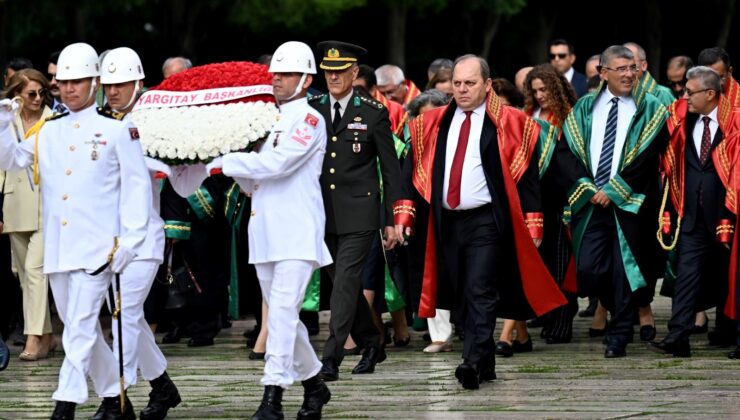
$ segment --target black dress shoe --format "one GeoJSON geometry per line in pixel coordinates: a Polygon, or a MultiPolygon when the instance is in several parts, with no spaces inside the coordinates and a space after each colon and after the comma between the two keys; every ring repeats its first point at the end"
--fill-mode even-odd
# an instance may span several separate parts
{"type": "Polygon", "coordinates": [[[606,332],[606,327],[603,329],[588,328],[588,335],[593,338],[598,337],[605,336],[606,332]]]}
{"type": "Polygon", "coordinates": [[[161,376],[151,381],[152,390],[149,394],[149,401],[147,406],[140,413],[141,420],[161,420],[166,418],[169,409],[177,407],[181,401],[181,398],[178,390],[165,371],[161,376]]]}
{"type": "Polygon", "coordinates": [[[728,358],[731,359],[740,359],[740,346],[738,346],[735,350],[728,353],[728,358]]]}
{"type": "Polygon", "coordinates": [[[655,338],[657,334],[657,329],[652,325],[645,325],[640,327],[640,333],[639,333],[641,341],[646,342],[653,341],[655,338]]]}
{"type": "Polygon", "coordinates": [[[516,340],[515,339],[512,343],[512,348],[514,353],[521,353],[532,352],[533,350],[533,345],[531,337],[531,335],[526,342],[522,343],[516,340]]]}
{"type": "Polygon", "coordinates": [[[512,345],[504,341],[499,341],[496,345],[495,350],[495,354],[506,358],[511,357],[513,356],[514,352],[512,345]]]}
{"type": "Polygon", "coordinates": [[[176,327],[170,331],[165,334],[162,339],[162,343],[165,344],[172,344],[177,343],[182,339],[183,335],[183,331],[179,328],[176,327]]]}
{"type": "Polygon", "coordinates": [[[269,385],[265,387],[262,401],[258,409],[251,418],[253,420],[283,420],[284,416],[282,410],[282,403],[281,405],[283,389],[278,386],[269,385]]]}
{"type": "Polygon", "coordinates": [[[717,346],[730,346],[735,345],[735,339],[734,335],[726,333],[727,332],[714,330],[708,333],[707,336],[710,345],[717,346]]]}
{"type": "Polygon", "coordinates": [[[543,327],[544,323],[542,317],[537,317],[526,322],[527,327],[530,328],[538,328],[543,327]]]}
{"type": "Polygon", "coordinates": [[[404,339],[397,339],[394,334],[393,340],[394,346],[397,347],[405,347],[409,344],[411,339],[410,335],[408,336],[404,339]]]}
{"type": "Polygon", "coordinates": [[[697,325],[695,324],[692,328],[691,333],[692,335],[697,334],[703,334],[708,332],[708,321],[707,321],[702,325],[697,325]]]}
{"type": "Polygon", "coordinates": [[[322,360],[322,367],[318,375],[320,379],[326,382],[337,381],[339,372],[338,368],[338,364],[336,360],[332,358],[327,358],[322,360]]]}
{"type": "Polygon", "coordinates": [[[376,363],[382,363],[386,358],[386,354],[384,349],[377,347],[368,347],[364,352],[362,358],[352,371],[352,374],[367,374],[374,373],[376,363]]]}
{"type": "Polygon", "coordinates": [[[624,348],[615,346],[613,347],[608,347],[606,348],[604,357],[607,358],[618,358],[625,357],[626,355],[626,351],[624,348]]]}
{"type": "Polygon", "coordinates": [[[480,383],[497,379],[495,371],[495,365],[492,363],[488,363],[488,364],[480,366],[479,373],[479,381],[480,383]]]}
{"type": "Polygon", "coordinates": [[[301,382],[304,388],[304,401],[297,415],[297,420],[319,420],[322,416],[322,407],[329,402],[331,396],[331,392],[322,380],[317,376],[301,382]]]}
{"type": "Polygon", "coordinates": [[[51,420],[73,420],[75,416],[76,403],[63,401],[57,401],[55,407],[54,411],[51,417],[51,420]]]}
{"type": "Polygon", "coordinates": [[[212,338],[198,337],[193,337],[188,340],[187,346],[190,347],[197,347],[210,346],[214,345],[214,339],[212,338]]]}
{"type": "Polygon", "coordinates": [[[658,342],[654,341],[648,342],[647,349],[657,353],[670,354],[676,357],[682,357],[686,358],[691,357],[690,346],[688,340],[685,340],[669,342],[664,339],[664,340],[658,342]]]}
{"type": "Polygon", "coordinates": [[[251,360],[264,360],[265,358],[265,352],[257,352],[253,350],[249,352],[248,358],[251,360]]]}
{"type": "Polygon", "coordinates": [[[473,363],[465,361],[457,367],[455,372],[455,376],[464,389],[474,390],[479,388],[480,384],[480,377],[477,366],[473,363]]]}
{"type": "Polygon", "coordinates": [[[10,354],[9,349],[2,338],[0,336],[0,371],[4,370],[7,368],[10,358],[10,354]]]}
{"type": "Polygon", "coordinates": [[[103,400],[101,405],[92,420],[132,420],[136,419],[133,406],[132,406],[131,402],[127,396],[124,397],[124,407],[120,407],[120,399],[119,395],[114,397],[105,397],[103,400]]]}

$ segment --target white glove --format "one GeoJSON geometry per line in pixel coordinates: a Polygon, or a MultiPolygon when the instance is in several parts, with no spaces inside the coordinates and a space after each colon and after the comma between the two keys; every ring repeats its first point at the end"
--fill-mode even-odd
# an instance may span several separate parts
{"type": "Polygon", "coordinates": [[[171,170],[169,166],[162,162],[158,160],[145,156],[144,158],[147,169],[151,172],[161,172],[170,177],[171,175],[171,170]]]}
{"type": "Polygon", "coordinates": [[[222,161],[222,157],[218,157],[214,159],[211,162],[206,165],[206,169],[209,174],[213,171],[211,170],[218,168],[218,169],[222,168],[223,164],[222,161]]]}
{"type": "Polygon", "coordinates": [[[126,247],[120,246],[119,247],[114,254],[112,260],[110,264],[110,270],[115,273],[121,273],[129,263],[133,260],[136,255],[134,251],[126,247]]]}
{"type": "Polygon", "coordinates": [[[18,107],[18,103],[9,99],[0,100],[0,129],[4,129],[9,126],[11,122],[15,120],[15,111],[18,107]]]}

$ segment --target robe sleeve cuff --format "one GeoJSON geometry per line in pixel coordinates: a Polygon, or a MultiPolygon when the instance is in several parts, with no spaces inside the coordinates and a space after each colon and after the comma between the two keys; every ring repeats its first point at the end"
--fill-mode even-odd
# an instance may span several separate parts
{"type": "Polygon", "coordinates": [[[185,222],[172,220],[165,221],[164,229],[165,231],[165,237],[169,239],[173,239],[188,240],[190,237],[191,229],[191,225],[189,222],[185,222]]]}
{"type": "Polygon", "coordinates": [[[154,176],[154,178],[158,180],[162,180],[167,178],[167,174],[163,172],[159,171],[157,171],[154,176]]]}
{"type": "Polygon", "coordinates": [[[718,223],[716,230],[716,235],[718,243],[727,244],[731,242],[734,231],[734,226],[729,219],[721,219],[718,223]]]}
{"type": "Polygon", "coordinates": [[[188,202],[196,215],[200,220],[205,221],[212,219],[215,215],[215,201],[209,192],[205,187],[201,186],[191,195],[187,199],[188,202]]]}
{"type": "Polygon", "coordinates": [[[532,239],[543,239],[544,217],[544,213],[534,212],[532,213],[525,213],[525,223],[532,239]]]}
{"type": "Polygon", "coordinates": [[[579,179],[571,189],[568,194],[568,204],[573,213],[578,213],[588,204],[590,199],[595,195],[598,190],[592,180],[584,177],[579,179]]]}
{"type": "Polygon", "coordinates": [[[410,200],[398,200],[394,203],[393,207],[394,225],[401,225],[405,228],[413,228],[416,211],[414,201],[410,200]]]}
{"type": "Polygon", "coordinates": [[[619,175],[615,175],[608,183],[601,188],[614,205],[623,210],[635,214],[637,214],[645,198],[643,194],[634,193],[631,188],[619,175]]]}

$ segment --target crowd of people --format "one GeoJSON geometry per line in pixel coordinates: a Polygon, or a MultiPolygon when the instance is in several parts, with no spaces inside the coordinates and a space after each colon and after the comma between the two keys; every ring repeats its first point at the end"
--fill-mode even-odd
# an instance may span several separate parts
{"type": "MultiPolygon", "coordinates": [[[[182,400],[153,333],[165,332],[161,342],[208,347],[233,318],[253,312],[258,325],[246,335],[251,359],[265,359],[263,399],[252,419],[283,419],[282,393],[298,380],[305,391],[298,419],[318,419],[332,395],[326,383],[338,380],[345,355],[362,354],[351,374],[371,374],[387,357],[385,346],[407,347],[411,329],[428,332],[425,353],[452,352],[455,334],[460,338],[462,360],[453,373],[465,390],[496,379],[495,359],[534,350],[531,328],[550,346],[572,341],[574,316],[594,317],[588,336],[603,337],[605,359],[625,357],[638,325],[639,339],[652,351],[679,357],[691,357],[690,335],[708,332],[710,345],[737,346],[727,357],[740,359],[740,290],[737,286],[737,194],[740,187],[740,93],[727,52],[717,47],[702,50],[695,61],[684,55],[669,60],[664,87],[649,73],[645,49],[633,42],[611,46],[585,61],[585,75],[574,69],[575,53],[571,43],[559,38],[549,44],[549,61],[520,69],[512,80],[493,78],[487,60],[471,54],[433,60],[423,91],[397,65],[367,66],[364,47],[337,41],[320,42],[315,51],[303,42],[289,41],[259,60],[267,66],[281,117],[258,150],[227,154],[202,164],[169,165],[143,154],[130,115],[145,87],[143,66],[137,52],[124,46],[99,55],[91,45],[77,42],[50,56],[46,76],[23,58],[9,61],[0,102],[1,223],[0,264],[6,288],[17,283],[17,293],[5,294],[13,309],[1,326],[2,338],[22,347],[20,361],[47,359],[58,346],[51,325],[55,313],[64,325],[62,362],[52,419],[74,419],[76,406],[88,400],[88,377],[102,400],[95,419],[133,419],[136,414],[126,392],[140,376],[151,385],[149,404],[140,413],[141,419],[161,419],[182,400]],[[651,307],[660,278],[661,293],[672,298],[671,318],[661,340],[651,307]],[[319,331],[317,311],[330,309],[329,334],[319,357],[308,339],[319,331]],[[106,340],[99,320],[101,309],[112,314],[112,347],[106,340]],[[312,86],[320,70],[327,84],[326,94],[312,86]],[[717,307],[712,332],[705,310],[717,307]],[[589,297],[589,306],[578,312],[578,297],[589,297]],[[495,339],[496,318],[505,319],[495,339]],[[187,296],[175,286],[189,284],[187,296]]],[[[165,78],[193,67],[186,57],[170,57],[161,68],[165,78]]],[[[9,356],[5,342],[0,340],[0,368],[7,366],[9,356]]]]}

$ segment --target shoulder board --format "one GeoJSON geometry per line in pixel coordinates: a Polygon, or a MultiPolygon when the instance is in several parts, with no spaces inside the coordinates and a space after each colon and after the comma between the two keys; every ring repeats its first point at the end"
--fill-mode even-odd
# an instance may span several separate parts
{"type": "Polygon", "coordinates": [[[98,107],[97,110],[98,114],[105,117],[117,120],[122,120],[125,115],[124,113],[120,113],[111,111],[111,110],[98,107]]]}
{"type": "Polygon", "coordinates": [[[327,95],[325,94],[322,94],[318,95],[312,96],[307,100],[311,102],[319,100],[327,95]]]}
{"type": "Polygon", "coordinates": [[[367,98],[363,96],[356,96],[355,99],[355,106],[359,107],[362,103],[363,103],[373,108],[381,109],[384,108],[384,105],[372,99],[367,98]]]}
{"type": "Polygon", "coordinates": [[[46,118],[45,121],[51,121],[62,118],[70,114],[69,113],[68,111],[64,111],[66,112],[59,113],[55,113],[52,115],[46,118]]]}

